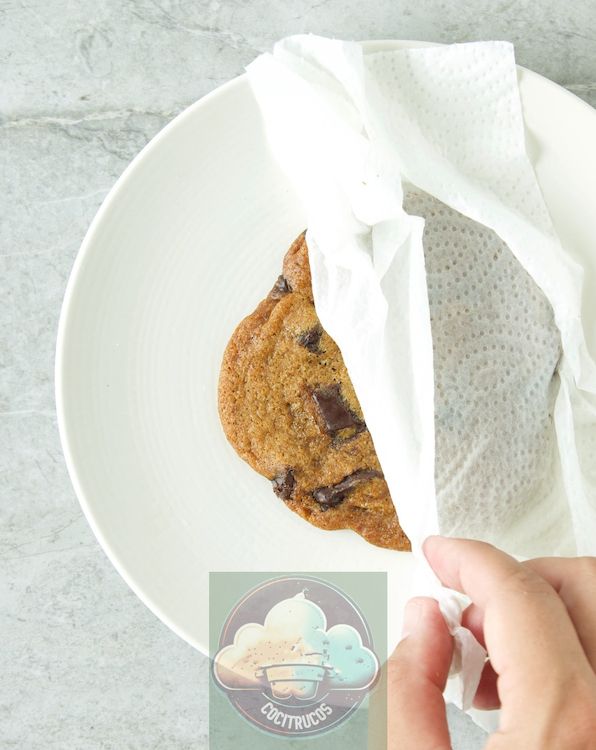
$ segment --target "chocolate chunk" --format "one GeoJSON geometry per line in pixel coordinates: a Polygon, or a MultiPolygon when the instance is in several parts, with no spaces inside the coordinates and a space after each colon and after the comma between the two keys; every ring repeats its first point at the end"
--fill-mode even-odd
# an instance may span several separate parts
{"type": "Polygon", "coordinates": [[[272,479],[273,491],[279,497],[284,500],[288,500],[291,498],[296,483],[293,471],[292,469],[287,469],[272,479]]]}
{"type": "Polygon", "coordinates": [[[292,291],[290,286],[286,278],[281,274],[277,279],[273,287],[270,292],[269,296],[275,299],[279,299],[288,293],[292,291]]]}
{"type": "Polygon", "coordinates": [[[351,411],[342,398],[339,385],[334,385],[317,389],[313,391],[312,396],[318,408],[324,423],[326,431],[332,436],[335,436],[338,432],[347,428],[355,428],[355,433],[360,431],[365,428],[365,424],[351,411]]]}
{"type": "Polygon", "coordinates": [[[299,337],[298,342],[300,345],[304,347],[312,353],[318,353],[320,340],[323,332],[321,327],[318,326],[306,331],[299,337]]]}
{"type": "Polygon", "coordinates": [[[312,493],[313,497],[321,506],[321,510],[326,510],[331,507],[335,507],[342,503],[350,492],[358,485],[374,478],[383,478],[383,474],[375,470],[366,470],[358,470],[347,476],[337,484],[316,489],[312,493]]]}

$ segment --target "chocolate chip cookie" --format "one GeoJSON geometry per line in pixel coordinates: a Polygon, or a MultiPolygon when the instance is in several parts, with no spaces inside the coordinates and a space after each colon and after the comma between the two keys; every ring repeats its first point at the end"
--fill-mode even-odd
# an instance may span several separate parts
{"type": "Polygon", "coordinates": [[[353,529],[373,545],[405,551],[411,546],[400,526],[358,401],[338,347],[321,326],[314,307],[306,241],[303,233],[292,244],[284,259],[283,270],[267,297],[237,327],[225,351],[219,382],[219,413],[226,436],[239,455],[272,483],[273,492],[292,510],[322,529],[353,529]]]}

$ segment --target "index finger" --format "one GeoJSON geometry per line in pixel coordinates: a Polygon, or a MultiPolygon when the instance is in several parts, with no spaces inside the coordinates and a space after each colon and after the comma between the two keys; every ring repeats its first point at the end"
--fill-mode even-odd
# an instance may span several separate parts
{"type": "Polygon", "coordinates": [[[489,544],[472,540],[437,537],[428,537],[422,547],[431,566],[444,585],[468,595],[484,613],[484,635],[491,662],[498,675],[498,690],[503,707],[502,722],[517,720],[527,706],[528,697],[539,696],[548,706],[548,690],[558,690],[578,673],[584,674],[589,666],[575,630],[563,603],[552,586],[535,572],[523,566],[513,558],[489,544]]]}

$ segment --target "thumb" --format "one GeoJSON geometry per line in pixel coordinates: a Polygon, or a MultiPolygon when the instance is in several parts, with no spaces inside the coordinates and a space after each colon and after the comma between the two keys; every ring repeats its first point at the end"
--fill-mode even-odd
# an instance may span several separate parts
{"type": "Polygon", "coordinates": [[[443,696],[452,656],[453,641],[437,603],[433,598],[417,597],[409,601],[406,607],[404,622],[404,637],[388,660],[388,750],[424,750],[429,747],[435,750],[447,750],[451,748],[443,696]]]}

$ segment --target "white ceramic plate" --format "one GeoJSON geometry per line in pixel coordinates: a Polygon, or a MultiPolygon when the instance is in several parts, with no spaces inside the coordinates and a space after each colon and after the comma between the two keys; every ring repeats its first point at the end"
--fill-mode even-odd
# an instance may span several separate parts
{"type": "MultiPolygon", "coordinates": [[[[124,578],[151,610],[184,639],[206,653],[208,641],[208,571],[324,571],[385,570],[389,572],[391,648],[399,633],[399,611],[409,592],[411,556],[375,548],[350,531],[323,532],[303,521],[274,496],[268,483],[240,460],[224,439],[216,410],[216,387],[222,351],[235,325],[266,293],[279,272],[285,249],[306,223],[300,206],[268,150],[260,117],[245,76],[226,84],[179,115],[132,162],[103,203],[84,240],[69,281],[59,327],[56,373],[58,419],[68,468],[83,509],[104,550],[124,578]]],[[[519,72],[530,151],[549,207],[563,241],[580,257],[592,256],[588,281],[595,289],[596,117],[592,109],[551,82],[525,70],[519,72]]],[[[380,42],[378,48],[412,45],[406,42],[380,42]]]]}

